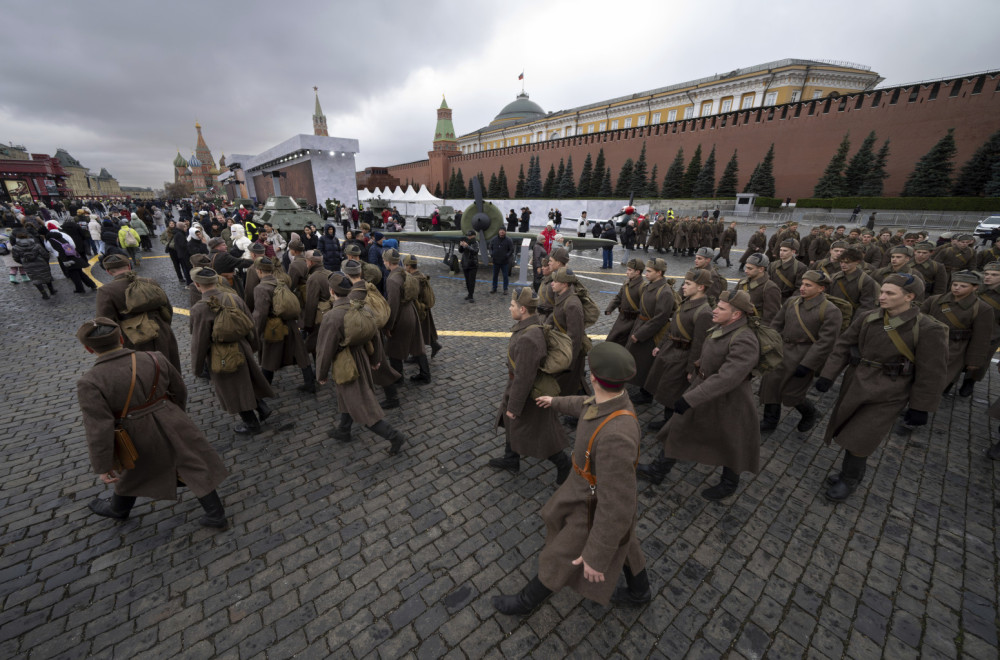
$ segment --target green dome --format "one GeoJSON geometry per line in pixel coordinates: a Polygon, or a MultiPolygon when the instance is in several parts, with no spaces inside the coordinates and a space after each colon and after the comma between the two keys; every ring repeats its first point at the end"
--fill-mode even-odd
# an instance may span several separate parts
{"type": "Polygon", "coordinates": [[[517,96],[516,100],[504,107],[491,123],[497,123],[521,120],[529,120],[543,118],[546,114],[542,108],[536,103],[530,100],[527,93],[523,92],[517,96]]]}
{"type": "Polygon", "coordinates": [[[188,164],[186,160],[182,157],[178,151],[177,155],[173,162],[174,167],[187,167],[188,164]]]}

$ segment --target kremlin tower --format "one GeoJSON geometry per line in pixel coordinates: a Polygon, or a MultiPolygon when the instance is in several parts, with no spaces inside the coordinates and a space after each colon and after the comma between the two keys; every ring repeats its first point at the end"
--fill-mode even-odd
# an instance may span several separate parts
{"type": "Polygon", "coordinates": [[[315,100],[315,109],[313,117],[313,121],[314,135],[321,136],[328,136],[328,134],[326,118],[322,111],[318,97],[318,87],[314,86],[315,100]]]}

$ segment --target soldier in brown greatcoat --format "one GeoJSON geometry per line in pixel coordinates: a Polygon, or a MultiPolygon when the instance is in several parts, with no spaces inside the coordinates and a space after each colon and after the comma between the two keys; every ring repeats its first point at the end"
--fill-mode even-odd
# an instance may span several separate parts
{"type": "Polygon", "coordinates": [[[842,315],[839,309],[826,298],[829,281],[821,271],[811,270],[804,273],[799,295],[786,301],[769,325],[781,334],[783,342],[783,358],[781,367],[762,375],[759,397],[764,406],[760,427],[761,432],[775,430],[780,420],[782,404],[795,408],[802,415],[796,429],[807,433],[815,424],[818,416],[814,404],[805,397],[815,375],[821,370],[834,346],[842,324],[842,315]]]}
{"type": "MultiPolygon", "coordinates": [[[[254,354],[259,349],[259,339],[254,331],[238,341],[245,362],[234,373],[214,373],[209,369],[209,376],[223,410],[240,415],[242,422],[235,430],[239,433],[255,433],[261,430],[261,423],[270,416],[271,410],[262,399],[275,396],[256,361],[254,354]]],[[[213,325],[218,313],[212,310],[208,302],[198,302],[191,307],[191,344],[192,368],[196,372],[208,363],[212,342],[213,325]]],[[[232,290],[223,290],[218,286],[219,280],[214,270],[194,268],[191,272],[193,284],[200,291],[203,301],[213,301],[227,307],[236,307],[249,316],[249,311],[243,301],[232,290]]]]}
{"type": "Polygon", "coordinates": [[[432,286],[428,276],[419,271],[417,257],[412,254],[408,254],[403,261],[406,272],[410,275],[417,278],[420,283],[420,293],[419,298],[420,302],[417,306],[418,317],[424,342],[431,347],[431,358],[435,357],[442,347],[438,340],[438,335],[434,321],[432,309],[423,304],[426,290],[430,289],[433,296],[432,286]]]}
{"type": "MultiPolygon", "coordinates": [[[[1000,347],[1000,261],[983,264],[983,282],[977,293],[979,300],[987,305],[993,313],[994,320],[987,354],[991,359],[1000,347]]],[[[987,370],[983,368],[982,373],[977,373],[977,380],[983,379],[987,370]]]]}
{"type": "Polygon", "coordinates": [[[975,383],[986,370],[992,356],[988,351],[994,323],[992,307],[978,300],[976,290],[982,282],[981,275],[975,271],[964,270],[952,273],[950,292],[945,294],[928,298],[921,307],[922,313],[936,319],[945,325],[949,331],[948,351],[945,386],[949,389],[963,372],[965,376],[959,391],[959,396],[968,397],[973,393],[975,383]]]}
{"type": "Polygon", "coordinates": [[[972,268],[975,263],[975,254],[970,246],[974,241],[974,236],[967,234],[955,234],[951,240],[951,244],[936,251],[933,258],[944,266],[950,277],[955,271],[972,268]]]}
{"type": "Polygon", "coordinates": [[[305,291],[309,273],[309,265],[304,257],[305,247],[301,241],[297,239],[288,243],[287,247],[290,260],[287,271],[290,279],[289,287],[298,298],[303,305],[305,301],[305,291]]]}
{"type": "Polygon", "coordinates": [[[390,309],[390,317],[384,329],[386,337],[386,350],[390,363],[395,371],[403,374],[403,360],[415,356],[420,372],[409,379],[414,383],[431,383],[431,377],[428,360],[425,351],[424,342],[415,304],[415,298],[411,300],[404,300],[404,286],[408,275],[400,265],[401,255],[395,248],[389,248],[382,253],[383,260],[389,273],[385,283],[386,296],[390,309]]]}
{"type": "Polygon", "coordinates": [[[635,258],[628,261],[626,265],[626,280],[605,311],[605,315],[610,315],[615,309],[619,309],[619,314],[607,336],[606,340],[625,345],[628,339],[635,321],[639,314],[639,302],[644,281],[643,274],[645,263],[642,259],[635,258]]]}
{"type": "Polygon", "coordinates": [[[257,261],[265,256],[265,248],[262,244],[253,242],[248,249],[253,258],[253,264],[247,268],[243,293],[244,301],[247,305],[249,310],[253,312],[254,291],[260,280],[260,275],[256,267],[257,261]]]}
{"type": "Polygon", "coordinates": [[[305,339],[305,349],[315,358],[319,324],[316,320],[318,309],[328,309],[331,304],[327,278],[332,273],[323,266],[324,254],[319,250],[310,250],[305,253],[304,257],[308,267],[308,276],[305,282],[305,294],[300,321],[305,339]]]}
{"type": "Polygon", "coordinates": [[[735,285],[734,291],[740,290],[747,292],[756,311],[756,315],[761,318],[762,323],[769,324],[776,314],[782,303],[780,288],[771,280],[767,270],[770,261],[764,253],[751,255],[747,260],[744,267],[747,276],[735,285]]]}
{"type": "MultiPolygon", "coordinates": [[[[713,262],[718,262],[719,259],[725,259],[728,268],[731,267],[730,254],[732,246],[736,244],[738,240],[736,228],[736,223],[732,222],[729,226],[722,231],[719,238],[720,244],[719,253],[714,257],[713,262]]],[[[718,224],[721,228],[722,223],[718,224]]]]}
{"type": "Polygon", "coordinates": [[[553,272],[550,285],[554,298],[552,314],[545,320],[544,324],[555,328],[569,336],[572,341],[573,361],[569,369],[556,377],[562,396],[570,396],[587,391],[584,376],[584,363],[591,342],[585,331],[583,307],[574,287],[580,282],[571,269],[564,267],[553,272]]]}
{"type": "Polygon", "coordinates": [[[640,387],[639,392],[631,397],[633,404],[647,404],[653,401],[653,394],[646,389],[647,379],[655,358],[654,351],[666,332],[675,304],[673,288],[664,277],[667,266],[663,258],[655,258],[648,261],[644,273],[646,283],[642,290],[639,302],[639,315],[634,324],[625,347],[629,350],[636,364],[636,374],[631,383],[640,387]]]}
{"type": "Polygon", "coordinates": [[[911,267],[913,271],[920,274],[924,281],[926,296],[942,294],[948,292],[948,275],[943,265],[931,258],[934,248],[931,242],[917,242],[914,246],[914,259],[911,267]]]}
{"type": "Polygon", "coordinates": [[[350,441],[352,424],[356,421],[390,442],[389,454],[396,454],[407,439],[405,435],[391,426],[384,418],[384,413],[375,396],[371,360],[364,346],[340,346],[345,339],[344,316],[352,304],[348,296],[360,301],[365,298],[365,290],[354,287],[351,281],[342,273],[333,273],[327,278],[333,303],[332,309],[324,314],[320,328],[317,349],[317,366],[321,384],[325,384],[336,356],[342,350],[350,351],[359,375],[353,382],[336,385],[337,403],[341,416],[339,426],[330,432],[331,437],[343,441],[350,441]]]}
{"type": "Polygon", "coordinates": [[[947,347],[947,329],[935,320],[922,314],[911,304],[924,283],[913,275],[890,275],[880,290],[880,309],[856,315],[850,326],[841,336],[815,384],[817,391],[827,392],[841,371],[847,368],[825,435],[826,443],[836,442],[846,450],[840,474],[831,476],[825,497],[836,502],[843,501],[855,490],[865,474],[867,457],[874,452],[893,426],[900,412],[908,405],[904,423],[913,426],[926,425],[928,413],[937,409],[945,382],[947,347]]]}
{"type": "Polygon", "coordinates": [[[983,271],[986,265],[993,262],[1000,261],[1000,249],[995,242],[989,250],[982,250],[975,253],[976,270],[983,271]]]}
{"type": "MultiPolygon", "coordinates": [[[[890,263],[886,266],[878,269],[873,272],[870,276],[880,284],[885,277],[891,274],[913,274],[923,279],[922,275],[912,269],[912,261],[914,253],[913,249],[905,245],[893,246],[888,250],[890,263]]],[[[923,302],[922,298],[918,298],[916,302],[921,303],[923,302]]]]}
{"type": "Polygon", "coordinates": [[[863,257],[861,250],[853,247],[844,250],[839,259],[841,271],[833,276],[829,290],[830,294],[850,302],[854,310],[854,318],[876,308],[880,291],[878,283],[861,269],[861,265],[863,257]]]}
{"type": "Polygon", "coordinates": [[[260,365],[269,384],[273,381],[274,372],[286,366],[297,364],[302,371],[304,382],[298,389],[305,392],[314,393],[316,382],[314,372],[302,338],[297,326],[297,320],[282,320],[288,331],[283,340],[276,342],[269,342],[264,339],[265,327],[271,314],[273,295],[278,282],[274,272],[278,268],[270,258],[265,257],[257,261],[255,266],[261,277],[260,282],[254,290],[253,318],[257,334],[261,341],[260,365]]]}
{"type": "Polygon", "coordinates": [[[532,394],[535,380],[547,352],[546,338],[535,313],[537,298],[529,287],[515,289],[510,306],[510,314],[515,323],[508,346],[506,357],[508,380],[496,418],[496,426],[504,428],[505,452],[502,458],[491,459],[488,463],[490,467],[518,472],[521,456],[550,460],[557,468],[556,484],[563,484],[571,470],[571,462],[564,450],[570,443],[553,409],[538,407],[532,394]]]}
{"type": "Polygon", "coordinates": [[[137,497],[176,500],[179,481],[195,494],[205,511],[201,525],[223,529],[228,523],[216,488],[228,474],[221,459],[185,411],[187,391],[180,372],[159,352],[138,352],[125,348],[119,326],[109,318],[99,317],[83,323],[76,335],[87,351],[98,356],[93,367],[77,380],[77,390],[92,468],[104,484],[116,484],[110,500],[92,500],[88,506],[96,514],[117,519],[127,519],[137,497]],[[127,412],[121,423],[130,436],[138,456],[132,469],[118,470],[115,458],[115,422],[127,405],[127,412]]]}
{"type": "Polygon", "coordinates": [[[711,325],[711,309],[705,292],[710,282],[707,272],[702,269],[694,269],[687,273],[681,287],[684,300],[674,312],[659,344],[651,351],[654,358],[644,387],[653,393],[653,399],[664,406],[664,417],[650,421],[646,426],[649,431],[659,431],[674,413],[672,406],[688,386],[690,376],[694,373],[708,329],[711,325]]]}
{"type": "Polygon", "coordinates": [[[604,605],[610,601],[627,605],[639,605],[649,602],[652,596],[644,557],[636,534],[637,502],[634,462],[639,450],[640,430],[624,388],[634,369],[630,353],[614,342],[601,342],[590,353],[590,380],[594,389],[593,397],[539,397],[537,404],[579,418],[573,453],[574,472],[557,490],[540,511],[546,526],[545,544],[539,556],[537,574],[518,594],[495,596],[491,602],[502,614],[527,615],[555,591],[568,586],[584,597],[604,605]],[[616,589],[617,576],[623,570],[628,586],[616,589]]]}
{"type": "Polygon", "coordinates": [[[361,248],[357,245],[351,244],[344,248],[345,263],[352,262],[359,264],[362,269],[362,278],[378,287],[382,280],[382,271],[378,266],[365,262],[361,261],[361,248]]]}
{"type": "Polygon", "coordinates": [[[837,240],[832,243],[827,257],[820,259],[813,264],[812,269],[823,272],[830,281],[835,274],[841,271],[839,259],[845,250],[852,245],[846,240],[837,240]]]}
{"type": "MultiPolygon", "coordinates": [[[[111,254],[104,258],[102,265],[114,279],[98,289],[96,297],[96,312],[98,316],[108,318],[118,324],[134,316],[127,308],[126,299],[126,291],[134,275],[128,258],[119,254],[111,254]]],[[[178,344],[171,327],[172,307],[167,306],[147,313],[147,317],[158,326],[158,334],[155,339],[135,346],[123,332],[126,347],[139,351],[158,351],[164,354],[173,366],[180,372],[180,362],[178,344]]],[[[159,287],[158,283],[151,279],[141,277],[143,281],[159,287]]]]}
{"type": "Polygon", "coordinates": [[[778,249],[779,259],[770,263],[769,272],[771,279],[781,290],[783,301],[796,294],[801,283],[801,276],[808,269],[796,256],[799,246],[798,239],[786,239],[781,242],[778,249]]]}
{"type": "Polygon", "coordinates": [[[712,249],[707,247],[702,247],[697,250],[694,259],[694,268],[707,270],[712,275],[712,282],[707,292],[707,296],[710,304],[714,304],[718,299],[719,295],[728,288],[727,281],[718,271],[712,259],[714,253],[712,249]]]}
{"type": "MultiPolygon", "coordinates": [[[[385,352],[383,335],[380,331],[372,342],[374,353],[368,357],[373,365],[372,372],[373,383],[377,386],[381,386],[387,398],[379,403],[383,410],[397,409],[401,405],[398,395],[398,385],[403,379],[402,372],[396,370],[390,365],[388,357],[385,352]]],[[[349,299],[360,302],[366,302],[377,296],[384,301],[384,297],[380,294],[374,284],[363,279],[362,265],[359,261],[347,260],[342,263],[342,271],[350,281],[353,288],[349,299]]]]}
{"type": "Polygon", "coordinates": [[[569,258],[569,251],[562,247],[552,248],[547,260],[543,260],[542,269],[543,277],[537,290],[539,299],[537,313],[541,322],[545,323],[553,310],[555,302],[555,296],[551,286],[552,274],[561,268],[568,266],[569,258]]]}
{"type": "Polygon", "coordinates": [[[752,234],[748,240],[747,247],[740,259],[740,269],[741,271],[751,255],[759,253],[765,253],[767,247],[766,226],[762,225],[752,234]]]}
{"type": "Polygon", "coordinates": [[[713,326],[704,342],[696,370],[686,391],[671,407],[676,413],[656,436],[663,443],[659,455],[652,463],[638,466],[637,474],[653,483],[660,483],[678,459],[723,467],[720,483],[700,493],[708,500],[719,500],[731,496],[738,488],[741,472],[758,472],[760,438],[756,404],[752,394],[750,377],[759,360],[759,345],[756,334],[747,326],[747,314],[753,314],[753,306],[745,292],[724,292],[712,313],[713,326]],[[739,424],[724,424],[720,420],[739,420],[739,424]]]}

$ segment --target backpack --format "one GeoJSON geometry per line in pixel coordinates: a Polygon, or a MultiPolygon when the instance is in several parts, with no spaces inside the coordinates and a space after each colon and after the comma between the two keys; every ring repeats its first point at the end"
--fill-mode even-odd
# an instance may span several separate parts
{"type": "MultiPolygon", "coordinates": [[[[759,347],[758,363],[753,370],[754,375],[761,375],[781,367],[783,360],[783,340],[780,334],[774,329],[761,323],[761,319],[756,316],[747,316],[747,327],[757,336],[759,347]]],[[[730,348],[733,339],[742,329],[733,333],[730,342],[730,348]]]]}
{"type": "Polygon", "coordinates": [[[147,279],[139,278],[134,272],[129,272],[127,276],[128,284],[125,290],[126,311],[130,314],[137,314],[156,310],[162,307],[171,307],[170,302],[164,290],[156,283],[147,279]]]}
{"type": "Polygon", "coordinates": [[[237,342],[253,332],[254,326],[252,319],[235,304],[225,304],[213,295],[210,299],[199,301],[207,304],[216,315],[213,326],[211,339],[215,343],[228,343],[237,342]]]}
{"type": "Polygon", "coordinates": [[[401,300],[403,303],[416,302],[419,296],[421,288],[421,284],[418,278],[404,271],[403,273],[404,281],[401,293],[401,300]]]}
{"type": "Polygon", "coordinates": [[[365,282],[367,294],[365,301],[365,305],[370,308],[374,315],[377,327],[380,329],[384,327],[388,321],[391,314],[391,310],[388,303],[378,290],[376,286],[369,282],[365,282]]]}
{"type": "Polygon", "coordinates": [[[139,242],[133,230],[127,227],[124,230],[124,236],[123,241],[125,247],[139,247],[139,242]]]}
{"type": "Polygon", "coordinates": [[[432,309],[436,302],[435,295],[428,278],[425,276],[420,279],[420,291],[418,299],[427,310],[432,309]]]}
{"type": "Polygon", "coordinates": [[[540,364],[539,371],[550,374],[558,374],[568,370],[573,362],[573,353],[572,340],[567,334],[551,326],[538,326],[542,328],[546,343],[546,355],[540,364]]]}
{"type": "Polygon", "coordinates": [[[272,315],[278,317],[284,321],[293,321],[299,318],[301,311],[301,305],[295,294],[282,282],[278,282],[275,287],[272,297],[272,315]]]}
{"type": "Polygon", "coordinates": [[[246,363],[246,359],[238,342],[213,342],[210,347],[210,370],[214,373],[235,373],[246,363]]]}
{"type": "Polygon", "coordinates": [[[351,300],[349,309],[345,312],[343,324],[344,338],[341,343],[342,346],[351,347],[362,346],[374,339],[379,329],[376,311],[368,305],[368,299],[364,301],[351,300]]]}
{"type": "Polygon", "coordinates": [[[592,300],[586,287],[578,283],[576,286],[576,293],[583,307],[584,321],[584,328],[594,325],[600,316],[600,312],[595,302],[592,300]]]}
{"type": "MultiPolygon", "coordinates": [[[[840,331],[842,333],[849,327],[853,318],[854,308],[850,301],[844,299],[836,296],[833,296],[827,293],[826,300],[835,305],[841,311],[842,317],[842,321],[840,331]]],[[[824,320],[824,313],[826,304],[825,302],[821,305],[819,313],[821,322],[824,320]]]]}
{"type": "Polygon", "coordinates": [[[59,241],[58,239],[53,239],[59,243],[66,257],[75,257],[79,256],[72,243],[59,241]]]}

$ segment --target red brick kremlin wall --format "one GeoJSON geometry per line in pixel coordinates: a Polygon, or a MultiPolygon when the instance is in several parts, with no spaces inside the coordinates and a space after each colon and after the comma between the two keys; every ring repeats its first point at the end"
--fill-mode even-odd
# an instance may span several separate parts
{"type": "MultiPolygon", "coordinates": [[[[650,126],[611,131],[451,157],[451,168],[462,169],[464,178],[481,171],[486,181],[503,166],[513,195],[520,166],[527,167],[530,156],[539,155],[543,183],[550,166],[572,155],[574,174],[578,178],[588,152],[595,158],[602,147],[614,182],[626,158],[637,159],[645,141],[650,172],[658,164],[658,185],[681,146],[688,162],[700,143],[703,161],[715,145],[717,181],[736,148],[738,152],[740,190],[773,141],[775,148],[776,197],[808,198],[845,134],[850,131],[852,156],[872,129],[877,133],[876,152],[887,137],[891,140],[884,195],[898,196],[915,163],[952,127],[958,150],[954,162],[956,171],[988,137],[1000,129],[1000,70],[982,76],[898,87],[886,90],[723,114],[650,126]],[[951,95],[956,84],[961,84],[956,97],[951,95]]],[[[435,187],[427,160],[388,167],[390,174],[402,182],[425,183],[432,192],[435,187]]]]}

